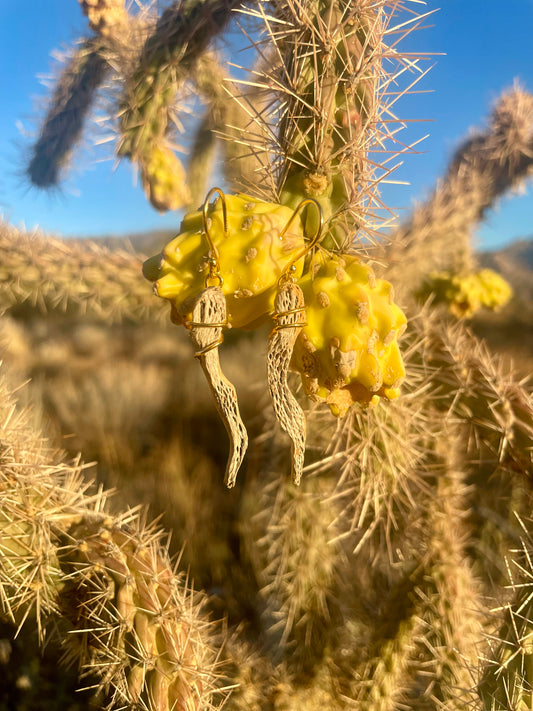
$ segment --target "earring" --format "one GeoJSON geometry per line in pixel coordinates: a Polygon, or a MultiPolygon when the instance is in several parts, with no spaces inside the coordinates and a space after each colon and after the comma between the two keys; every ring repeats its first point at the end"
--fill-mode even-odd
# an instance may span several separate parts
{"type": "Polygon", "coordinates": [[[272,316],[276,324],[270,335],[267,356],[267,373],[269,390],[276,417],[281,427],[291,438],[292,480],[298,486],[302,476],[305,452],[306,424],[304,412],[289,388],[287,380],[289,367],[295,343],[304,325],[306,325],[304,295],[293,274],[296,262],[303,258],[318,243],[322,231],[323,219],[321,208],[318,202],[310,198],[301,202],[280,235],[281,239],[302,208],[309,204],[315,204],[319,214],[319,226],[311,242],[284,270],[279,278],[275,302],[275,310],[272,316]]]}
{"type": "Polygon", "coordinates": [[[230,439],[230,449],[224,481],[228,488],[233,487],[248,445],[248,435],[240,415],[236,391],[232,384],[221,371],[218,348],[223,341],[223,329],[228,327],[226,301],[222,289],[223,279],[220,273],[218,251],[213,242],[209,233],[209,224],[207,213],[211,196],[216,192],[221,196],[224,222],[224,233],[227,233],[227,213],[224,193],[218,188],[212,188],[206,197],[203,207],[203,219],[204,233],[210,247],[209,270],[205,280],[205,287],[194,301],[191,320],[184,323],[190,331],[191,339],[197,349],[195,356],[200,362],[212,392],[217,409],[230,439]]]}

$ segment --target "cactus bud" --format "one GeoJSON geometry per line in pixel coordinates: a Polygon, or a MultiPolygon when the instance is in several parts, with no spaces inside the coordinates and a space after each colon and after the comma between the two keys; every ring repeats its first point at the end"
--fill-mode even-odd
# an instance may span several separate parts
{"type": "Polygon", "coordinates": [[[186,176],[184,167],[173,151],[164,144],[153,144],[140,162],[142,183],[146,194],[152,205],[160,211],[177,210],[189,201],[189,192],[186,182],[186,176]]]}

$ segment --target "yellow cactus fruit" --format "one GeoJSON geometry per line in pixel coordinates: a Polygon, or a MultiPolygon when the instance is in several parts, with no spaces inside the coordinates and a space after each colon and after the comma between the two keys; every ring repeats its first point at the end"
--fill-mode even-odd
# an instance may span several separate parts
{"type": "Polygon", "coordinates": [[[159,211],[176,210],[182,207],[189,201],[189,191],[186,185],[186,175],[184,167],[173,151],[167,145],[152,145],[147,155],[143,155],[143,160],[140,160],[141,178],[145,192],[152,205],[159,211]]]}
{"type": "Polygon", "coordinates": [[[406,329],[406,318],[400,308],[393,303],[393,288],[388,282],[376,278],[372,268],[353,256],[333,257],[312,270],[299,282],[305,297],[307,321],[295,345],[291,366],[301,374],[306,392],[314,399],[326,401],[334,415],[343,416],[353,403],[374,404],[382,397],[393,399],[398,397],[400,386],[406,374],[398,345],[398,339],[406,329]]]}
{"type": "MultiPolygon", "coordinates": [[[[229,325],[238,328],[252,328],[262,321],[273,309],[278,280],[282,272],[304,249],[305,243],[300,219],[293,219],[287,230],[283,232],[293,216],[293,210],[282,205],[264,202],[246,195],[225,195],[227,230],[225,234],[223,203],[220,199],[208,209],[208,225],[209,237],[218,253],[219,274],[222,279],[221,287],[226,298],[229,325]]],[[[186,214],[180,226],[180,233],[166,246],[161,254],[147,260],[142,268],[145,277],[154,282],[154,290],[157,295],[170,300],[172,307],[172,320],[177,323],[183,323],[189,319],[193,301],[205,287],[208,270],[209,244],[203,229],[203,217],[202,210],[186,214]]],[[[300,277],[304,259],[295,263],[295,276],[300,277]]]]}
{"type": "Polygon", "coordinates": [[[445,271],[432,273],[426,281],[419,294],[423,299],[432,295],[435,303],[446,303],[450,312],[458,318],[470,318],[484,306],[492,310],[497,310],[505,305],[511,298],[513,294],[512,288],[499,274],[489,269],[484,269],[479,272],[460,275],[445,271]]]}
{"type": "Polygon", "coordinates": [[[513,291],[511,286],[502,276],[490,269],[483,269],[476,275],[482,287],[482,304],[488,308],[495,310],[499,309],[509,302],[513,295],[513,291]]]}

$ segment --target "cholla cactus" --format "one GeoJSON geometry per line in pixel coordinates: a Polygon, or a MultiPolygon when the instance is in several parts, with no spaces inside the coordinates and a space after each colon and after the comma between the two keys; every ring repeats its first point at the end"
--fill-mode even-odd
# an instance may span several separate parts
{"type": "Polygon", "coordinates": [[[139,283],[139,276],[142,260],[131,252],[124,250],[112,250],[93,242],[61,241],[38,233],[28,234],[5,223],[0,225],[0,250],[2,254],[0,269],[0,312],[26,301],[42,310],[55,310],[88,315],[104,321],[138,320],[157,317],[157,306],[139,283]]]}
{"type": "Polygon", "coordinates": [[[27,173],[32,184],[41,188],[48,188],[57,185],[64,173],[70,159],[72,151],[81,136],[85,120],[92,107],[96,91],[102,83],[109,68],[101,52],[101,42],[99,38],[90,38],[75,50],[60,76],[53,95],[46,118],[40,130],[40,134],[35,144],[28,164],[27,173]]]}
{"type": "MultiPolygon", "coordinates": [[[[396,341],[405,327],[405,317],[393,303],[391,286],[382,281],[377,283],[371,268],[360,265],[351,253],[353,241],[364,234],[363,212],[371,210],[373,195],[364,193],[357,186],[367,186],[374,173],[367,152],[382,139],[378,126],[385,108],[376,101],[379,80],[394,81],[394,72],[384,78],[382,59],[387,51],[382,38],[398,4],[380,3],[378,9],[363,1],[355,12],[339,6],[311,8],[299,3],[276,4],[268,17],[262,8],[254,14],[264,22],[277,57],[272,69],[262,67],[256,85],[277,104],[271,135],[276,137],[277,146],[256,145],[266,136],[244,132],[242,141],[263,155],[262,186],[271,199],[270,213],[281,210],[279,203],[292,207],[293,213],[286,225],[301,217],[300,233],[309,236],[307,250],[311,250],[320,236],[326,275],[316,275],[313,257],[292,278],[302,290],[303,304],[274,317],[306,311],[310,323],[283,324],[297,329],[291,366],[302,373],[308,394],[326,400],[335,414],[344,414],[353,402],[369,402],[381,396],[397,397],[404,373],[396,341]],[[356,320],[343,318],[354,303],[359,310],[356,320]],[[272,23],[282,22],[283,31],[272,31],[272,23]]],[[[233,325],[249,325],[264,318],[272,310],[274,294],[288,267],[267,263],[270,273],[256,280],[249,245],[230,218],[207,225],[207,200],[204,206],[204,230],[212,258],[216,258],[217,278],[226,297],[229,322],[233,325]],[[233,279],[243,258],[250,261],[246,278],[233,279]]],[[[156,266],[154,259],[145,265],[145,274],[155,282],[156,293],[172,300],[178,315],[174,318],[192,324],[188,311],[202,289],[198,275],[207,253],[197,252],[203,241],[186,233],[201,229],[200,216],[186,216],[179,237],[165,249],[156,266]],[[197,277],[192,278],[189,261],[193,259],[197,277]]],[[[286,415],[278,414],[294,441],[302,442],[302,417],[288,413],[297,408],[287,395],[285,402],[286,415]]],[[[262,209],[253,207],[240,227],[257,222],[262,209]]],[[[236,196],[223,198],[220,213],[231,212],[236,196]]],[[[255,123],[266,124],[256,108],[248,110],[255,123]]],[[[296,264],[306,252],[293,253],[290,268],[297,270],[296,264]]],[[[285,242],[285,228],[278,226],[278,235],[285,242]]],[[[208,274],[204,284],[217,283],[208,274]]]]}
{"type": "Polygon", "coordinates": [[[73,48],[57,80],[55,89],[48,103],[45,117],[38,138],[31,150],[27,171],[27,175],[32,184],[41,188],[54,188],[63,180],[74,151],[82,136],[86,122],[97,101],[98,92],[117,70],[125,72],[133,59],[139,51],[146,28],[145,12],[140,10],[134,18],[128,14],[122,0],[79,0],[83,10],[88,17],[89,23],[96,35],[83,40],[73,48]]]}
{"type": "Polygon", "coordinates": [[[533,173],[533,96],[520,87],[516,86],[501,95],[494,107],[486,128],[477,130],[461,144],[452,158],[446,174],[427,201],[414,209],[408,219],[392,233],[387,257],[391,260],[389,274],[406,284],[406,291],[416,292],[432,271],[450,271],[456,274],[468,273],[475,270],[471,244],[473,230],[496,200],[506,192],[518,186],[533,173]]]}
{"type": "Polygon", "coordinates": [[[485,711],[499,711],[503,709],[526,707],[531,704],[531,695],[533,688],[533,680],[531,676],[531,662],[532,652],[531,641],[532,631],[531,627],[533,616],[531,609],[531,581],[532,571],[530,521],[522,520],[520,524],[523,530],[522,546],[516,553],[519,559],[510,563],[509,570],[511,581],[509,586],[513,597],[498,612],[503,613],[503,622],[495,638],[490,641],[490,650],[487,656],[485,667],[477,688],[485,711]]]}
{"type": "Polygon", "coordinates": [[[97,33],[105,37],[111,38],[115,41],[124,41],[127,37],[130,24],[130,17],[124,6],[124,0],[80,0],[81,7],[88,20],[90,28],[97,33]]]}
{"type": "Polygon", "coordinates": [[[339,615],[339,594],[342,587],[342,573],[345,561],[339,541],[334,541],[337,525],[338,507],[334,502],[324,501],[327,485],[317,476],[300,488],[295,488],[286,477],[277,473],[264,471],[260,474],[267,479],[258,496],[255,487],[248,490],[244,505],[245,509],[248,553],[260,585],[261,615],[266,630],[270,655],[278,663],[289,657],[292,669],[307,673],[323,660],[327,648],[338,631],[331,621],[339,615]]]}
{"type": "MultiPolygon", "coordinates": [[[[294,214],[290,209],[278,204],[271,204],[246,195],[229,195],[222,198],[207,214],[208,233],[218,254],[218,270],[222,281],[221,286],[227,302],[229,325],[238,328],[248,328],[268,315],[273,309],[277,283],[285,268],[289,267],[305,246],[302,231],[297,225],[282,234],[294,214]]],[[[202,211],[186,214],[181,226],[180,234],[164,248],[163,252],[146,261],[143,268],[145,276],[154,282],[154,293],[171,301],[177,322],[185,322],[190,316],[192,302],[204,287],[208,271],[209,243],[203,229],[202,211]]],[[[303,266],[300,259],[298,276],[303,266]]]]}
{"type": "MultiPolygon", "coordinates": [[[[214,447],[218,469],[223,461],[214,424],[202,408],[183,416],[187,386],[195,408],[199,397],[187,371],[172,372],[159,388],[160,408],[158,454],[145,458],[151,487],[161,476],[177,478],[158,496],[181,539],[196,534],[190,572],[210,594],[205,602],[226,617],[230,629],[222,687],[235,687],[226,709],[264,711],[362,707],[365,711],[500,709],[529,704],[529,590],[512,581],[518,600],[510,600],[508,568],[527,568],[516,541],[529,535],[529,523],[518,526],[514,512],[531,511],[533,412],[529,391],[464,328],[428,305],[403,311],[395,304],[388,270],[382,277],[355,247],[376,237],[380,168],[370,153],[396,134],[387,125],[401,75],[422,76],[420,61],[385,40],[421,23],[406,0],[311,3],[304,0],[255,4],[239,13],[261,54],[249,78],[227,77],[210,41],[226,26],[233,3],[173,3],[159,18],[146,22],[141,40],[128,51],[112,35],[112,14],[92,19],[121,82],[116,150],[139,164],[147,191],[161,209],[187,200],[171,131],[174,109],[184,106],[191,83],[207,102],[194,155],[206,166],[220,136],[234,141],[250,160],[240,176],[243,187],[184,215],[180,233],[143,268],[159,294],[171,303],[171,319],[188,328],[232,441],[224,482],[233,487],[238,467],[247,467],[235,491],[226,492],[217,478],[193,465],[185,474],[177,461],[184,446],[173,429],[185,431],[192,458],[214,447]],[[264,407],[261,395],[241,417],[234,386],[221,372],[218,355],[225,326],[252,328],[273,317],[264,378],[256,377],[257,389],[268,383],[275,407],[264,407]],[[261,429],[245,462],[246,423],[261,429]],[[287,446],[279,430],[290,434],[295,488],[288,478],[287,446]],[[409,318],[401,358],[397,343],[409,318]],[[303,377],[303,387],[289,374],[289,365],[303,377]],[[265,32],[255,40],[258,22],[265,32]],[[307,394],[317,400],[309,410],[307,394]]],[[[144,708],[208,709],[218,701],[211,629],[169,565],[164,548],[132,513],[115,518],[102,512],[104,496],[89,497],[68,466],[58,485],[48,468],[25,472],[35,439],[27,436],[15,447],[7,436],[6,477],[1,499],[3,598],[7,612],[16,623],[60,615],[72,626],[70,654],[98,676],[101,703],[144,708]]],[[[465,144],[442,189],[399,230],[383,256],[394,258],[391,283],[405,294],[414,293],[431,270],[472,274],[469,228],[500,193],[530,171],[531,97],[517,89],[499,102],[489,132],[465,144]]],[[[63,302],[86,303],[88,312],[140,320],[151,297],[132,276],[139,264],[104,251],[99,262],[83,261],[82,280],[74,279],[76,259],[84,260],[94,248],[51,242],[48,263],[40,240],[38,253],[8,230],[4,250],[4,307],[30,298],[52,308],[63,302]]],[[[244,344],[226,342],[235,377],[248,349],[266,349],[253,336],[244,344]]],[[[121,377],[120,363],[105,376],[112,395],[114,373],[121,377]]],[[[146,399],[150,381],[137,394],[146,399]]]]}
{"type": "Polygon", "coordinates": [[[134,510],[117,518],[106,512],[106,495],[88,493],[80,467],[57,462],[57,454],[47,451],[41,437],[29,428],[27,413],[17,412],[4,375],[0,383],[1,401],[0,427],[3,445],[0,461],[0,597],[2,614],[18,625],[31,618],[35,619],[42,638],[50,618],[58,617],[67,622],[68,636],[67,659],[78,664],[83,674],[94,676],[102,699],[112,708],[137,705],[148,710],[183,708],[204,709],[211,699],[216,678],[215,656],[210,640],[210,623],[202,615],[200,603],[171,565],[161,534],[134,510]]]}
{"type": "Polygon", "coordinates": [[[168,136],[174,104],[178,98],[178,93],[201,54],[208,48],[210,40],[225,27],[237,2],[223,2],[215,0],[207,3],[173,3],[162,13],[152,34],[147,38],[140,56],[138,66],[125,82],[125,88],[120,107],[120,123],[121,133],[117,151],[118,155],[129,157],[139,165],[143,184],[154,206],[161,210],[176,209],[188,203],[189,198],[179,163],[168,136]]]}
{"type": "Polygon", "coordinates": [[[326,401],[334,414],[344,415],[353,402],[376,404],[380,396],[390,399],[398,397],[405,372],[397,341],[406,329],[406,317],[393,301],[392,284],[376,278],[371,268],[355,257],[347,256],[330,260],[321,265],[317,264],[301,283],[307,305],[307,322],[297,343],[293,357],[294,368],[302,374],[305,389],[310,396],[326,401]]]}
{"type": "Polygon", "coordinates": [[[406,317],[393,302],[391,285],[383,280],[377,280],[371,268],[352,255],[335,256],[324,250],[321,265],[312,258],[305,265],[302,260],[319,239],[322,226],[320,202],[305,198],[294,213],[282,205],[258,201],[245,195],[226,196],[217,188],[221,198],[211,210],[207,196],[202,212],[186,214],[179,235],[158,255],[144,262],[144,275],[154,282],[154,293],[170,300],[172,320],[189,328],[215,397],[216,404],[231,438],[231,452],[225,480],[232,487],[245,447],[246,437],[231,384],[222,377],[214,352],[223,341],[222,327],[254,328],[271,314],[276,322],[269,344],[269,386],[278,420],[292,440],[292,473],[295,484],[300,482],[305,448],[305,417],[288,387],[286,374],[289,366],[301,373],[306,391],[312,398],[326,401],[335,415],[344,415],[353,403],[376,403],[380,396],[392,399],[398,396],[405,373],[397,341],[405,329],[406,317]],[[292,228],[300,210],[316,207],[320,221],[313,240],[306,245],[303,235],[304,225],[292,228]],[[286,329],[290,340],[280,341],[276,333],[286,329]],[[197,329],[204,330],[202,343],[198,340],[197,329]],[[218,291],[220,304],[216,307],[213,301],[218,291]],[[235,451],[242,453],[231,463],[235,451]],[[199,317],[201,307],[205,316],[199,317]]]}

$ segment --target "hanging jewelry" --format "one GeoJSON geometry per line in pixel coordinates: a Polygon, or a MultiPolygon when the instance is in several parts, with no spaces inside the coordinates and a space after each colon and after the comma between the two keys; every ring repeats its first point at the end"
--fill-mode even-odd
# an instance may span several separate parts
{"type": "Polygon", "coordinates": [[[230,439],[230,449],[224,481],[228,488],[233,487],[248,445],[248,435],[240,415],[236,391],[232,384],[221,371],[218,349],[223,340],[223,329],[228,327],[226,301],[222,289],[223,279],[219,270],[219,255],[209,233],[209,220],[207,216],[209,201],[213,194],[218,193],[222,201],[224,230],[227,234],[227,213],[224,193],[218,188],[213,188],[208,194],[203,206],[203,218],[204,232],[210,248],[209,263],[209,270],[205,280],[205,287],[195,300],[192,310],[192,319],[185,322],[197,351],[194,356],[199,360],[214,397],[216,406],[230,439]]]}
{"type": "Polygon", "coordinates": [[[269,338],[267,357],[267,372],[269,389],[276,417],[281,427],[291,438],[292,480],[297,486],[300,482],[303,470],[305,452],[306,424],[304,412],[290,390],[287,382],[289,367],[295,342],[305,322],[305,306],[303,293],[294,276],[295,264],[301,259],[318,243],[322,230],[323,219],[320,205],[314,200],[310,198],[302,201],[280,235],[281,239],[301,209],[309,204],[314,204],[319,212],[319,226],[310,244],[285,268],[278,281],[278,288],[275,300],[275,310],[272,316],[275,322],[275,326],[269,338]]]}

